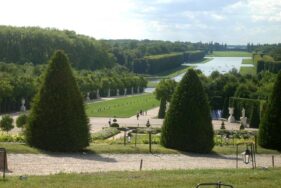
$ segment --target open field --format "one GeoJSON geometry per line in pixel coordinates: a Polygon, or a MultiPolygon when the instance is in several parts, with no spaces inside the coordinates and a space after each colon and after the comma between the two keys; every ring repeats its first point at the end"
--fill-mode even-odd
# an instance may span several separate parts
{"type": "Polygon", "coordinates": [[[159,106],[159,101],[154,98],[156,97],[152,94],[146,94],[142,95],[128,97],[115,99],[111,100],[92,103],[87,104],[86,107],[86,112],[89,117],[114,117],[112,116],[121,117],[130,117],[134,115],[136,115],[136,113],[142,109],[143,111],[159,106]]]}
{"type": "Polygon", "coordinates": [[[281,181],[280,177],[281,175],[281,171],[280,167],[275,169],[258,169],[254,170],[250,169],[224,169],[220,170],[214,169],[210,170],[206,169],[202,170],[168,170],[146,171],[136,171],[114,172],[83,173],[79,174],[74,173],[70,174],[66,174],[62,173],[54,175],[44,176],[28,176],[26,180],[22,180],[17,177],[8,177],[5,181],[0,179],[0,187],[4,188],[17,187],[26,187],[30,188],[45,187],[55,188],[57,187],[62,188],[93,187],[97,188],[112,187],[120,188],[127,187],[174,187],[186,187],[190,188],[194,187],[199,183],[208,183],[212,182],[214,183],[220,181],[226,184],[230,184],[235,187],[244,188],[275,188],[280,187],[281,181]]]}
{"type": "Polygon", "coordinates": [[[212,57],[251,57],[252,55],[251,53],[244,51],[214,51],[213,54],[210,54],[207,56],[212,57]]]}

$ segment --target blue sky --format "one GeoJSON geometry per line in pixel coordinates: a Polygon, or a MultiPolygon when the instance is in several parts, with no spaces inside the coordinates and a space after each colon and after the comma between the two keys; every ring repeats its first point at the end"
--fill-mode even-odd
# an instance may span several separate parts
{"type": "Polygon", "coordinates": [[[260,43],[281,43],[281,0],[79,0],[50,0],[46,1],[30,0],[10,0],[1,2],[0,21],[0,25],[25,26],[35,26],[74,30],[78,33],[88,35],[98,39],[150,39],[175,41],[208,42],[212,41],[233,44],[246,44],[247,42],[260,43]]]}

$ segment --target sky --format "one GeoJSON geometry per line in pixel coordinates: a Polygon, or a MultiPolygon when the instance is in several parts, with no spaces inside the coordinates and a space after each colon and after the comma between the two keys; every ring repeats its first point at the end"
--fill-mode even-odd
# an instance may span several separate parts
{"type": "Polygon", "coordinates": [[[99,39],[141,39],[201,42],[217,42],[231,44],[245,44],[249,42],[258,43],[281,43],[281,0],[47,0],[6,0],[1,2],[0,21],[0,25],[23,26],[37,26],[45,28],[52,28],[73,30],[77,33],[87,35],[99,39]]]}

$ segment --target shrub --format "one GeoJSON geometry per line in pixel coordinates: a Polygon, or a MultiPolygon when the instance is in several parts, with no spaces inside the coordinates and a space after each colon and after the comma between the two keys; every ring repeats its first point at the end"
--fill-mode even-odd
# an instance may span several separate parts
{"type": "Polygon", "coordinates": [[[13,118],[8,115],[4,115],[1,120],[0,122],[0,126],[1,130],[9,132],[7,131],[9,131],[14,128],[13,122],[13,118]]]}
{"type": "Polygon", "coordinates": [[[266,148],[273,149],[281,150],[281,71],[279,71],[279,73],[273,89],[272,94],[270,98],[269,103],[266,108],[265,112],[262,118],[259,129],[259,134],[258,141],[261,146],[266,148]]]}
{"type": "Polygon", "coordinates": [[[110,123],[110,127],[113,127],[118,128],[119,126],[119,124],[115,122],[111,124],[110,123]]]}
{"type": "Polygon", "coordinates": [[[31,112],[28,119],[28,123],[25,130],[26,140],[29,145],[45,150],[56,151],[78,151],[89,145],[90,137],[88,119],[85,113],[82,97],[77,85],[66,56],[63,51],[57,51],[52,57],[48,65],[48,67],[44,76],[39,90],[33,101],[31,112]]]}
{"type": "Polygon", "coordinates": [[[111,137],[121,132],[116,128],[105,128],[100,131],[93,134],[92,133],[92,138],[93,142],[95,140],[103,140],[111,137]]]}
{"type": "Polygon", "coordinates": [[[194,70],[189,70],[185,75],[177,87],[175,93],[173,94],[169,109],[166,115],[162,129],[161,140],[161,144],[166,147],[178,149],[184,151],[189,151],[193,152],[206,153],[211,151],[214,145],[213,136],[213,130],[211,121],[210,110],[206,93],[205,93],[201,83],[199,79],[194,70]]]}
{"type": "Polygon", "coordinates": [[[27,115],[23,114],[19,116],[16,121],[16,126],[19,128],[23,128],[23,127],[27,122],[27,115]]]}

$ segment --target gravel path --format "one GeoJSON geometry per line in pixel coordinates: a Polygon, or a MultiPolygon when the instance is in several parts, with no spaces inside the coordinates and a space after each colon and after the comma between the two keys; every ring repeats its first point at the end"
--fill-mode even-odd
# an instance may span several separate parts
{"type": "MultiPolygon", "coordinates": [[[[134,171],[139,170],[141,158],[143,161],[143,170],[166,169],[206,169],[235,168],[236,166],[235,155],[215,155],[175,154],[156,154],[158,155],[150,154],[103,154],[99,155],[93,154],[53,154],[49,155],[43,154],[8,154],[8,166],[10,171],[8,175],[16,176],[21,175],[45,175],[63,172],[89,172],[112,171],[134,171]]],[[[258,155],[256,159],[258,167],[271,167],[271,155],[258,155]]],[[[275,155],[275,166],[281,167],[281,155],[275,155]]],[[[239,163],[239,168],[251,168],[251,164],[245,165],[240,158],[239,163]]]]}

